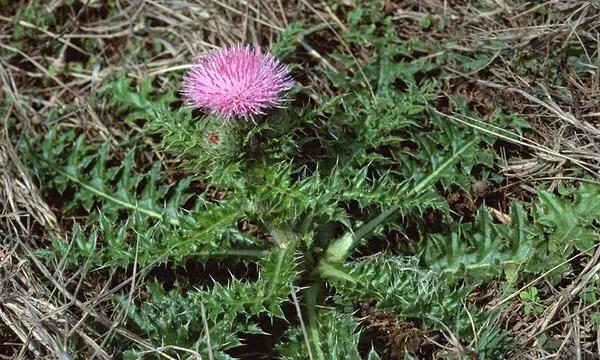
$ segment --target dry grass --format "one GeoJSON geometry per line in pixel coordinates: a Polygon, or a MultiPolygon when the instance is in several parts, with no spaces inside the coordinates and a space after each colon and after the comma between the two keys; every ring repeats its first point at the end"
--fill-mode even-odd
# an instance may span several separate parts
{"type": "MultiPolygon", "coordinates": [[[[13,15],[29,3],[23,0],[4,7],[0,16],[0,46],[4,55],[0,60],[0,98],[12,100],[2,116],[16,118],[17,124],[0,132],[0,336],[10,336],[12,356],[19,358],[49,356],[66,359],[65,344],[76,341],[82,344],[81,358],[111,359],[103,346],[115,336],[134,342],[151,352],[165,355],[163,348],[156,348],[124,327],[125,313],[112,310],[111,295],[119,291],[132,298],[139,290],[136,286],[144,271],[140,269],[120,278],[102,275],[84,267],[75,273],[65,273],[60,262],[50,269],[36,257],[33,250],[66,232],[57,216],[61,209],[52,209],[38,191],[29,171],[23,166],[14,148],[26,132],[44,133],[49,127],[47,112],[59,108],[73,109],[59,120],[64,125],[84,129],[93,137],[121,139],[123,132],[100,106],[91,107],[89,99],[113,74],[124,73],[136,81],[155,75],[154,83],[162,90],[177,89],[172,80],[173,73],[185,69],[192,60],[207,49],[242,41],[265,46],[291,22],[303,20],[309,29],[301,44],[304,52],[300,61],[311,68],[303,80],[306,88],[317,92],[334,93],[323,83],[321,69],[336,69],[321,49],[337,48],[357,57],[361,56],[342,42],[337,32],[346,29],[342,16],[324,3],[305,0],[186,0],[115,1],[119,11],[107,15],[100,0],[78,0],[70,7],[60,0],[47,1],[46,10],[65,18],[66,28],[49,30],[24,20],[17,21],[20,26],[35,32],[36,42],[24,41],[25,47],[17,48],[9,44],[15,28],[13,15]],[[86,62],[92,58],[95,65],[92,69],[71,67],[74,62],[86,62]],[[309,36],[319,32],[330,44],[312,43],[309,36]],[[89,41],[99,45],[100,53],[89,53],[84,45],[89,41]],[[162,43],[163,51],[152,53],[153,43],[162,43]],[[131,56],[130,51],[151,54],[147,57],[131,56]]],[[[447,91],[464,93],[476,103],[504,104],[506,110],[522,114],[533,128],[532,136],[519,139],[531,150],[508,159],[504,168],[506,175],[516,178],[524,190],[533,190],[541,180],[553,179],[555,185],[586,173],[600,178],[600,5],[593,1],[552,1],[520,5],[515,1],[485,0],[493,11],[481,12],[468,1],[425,0],[421,1],[382,1],[382,8],[395,17],[401,37],[424,36],[432,41],[455,40],[457,49],[467,54],[488,50],[495,54],[485,65],[467,73],[448,67],[447,91]],[[564,62],[556,70],[563,83],[558,85],[534,71],[518,75],[519,57],[536,58],[543,64],[552,56],[551,49],[579,43],[590,63],[584,75],[578,74],[564,62]],[[422,30],[417,22],[426,14],[449,23],[445,30],[422,30]],[[555,19],[542,23],[536,12],[541,6],[555,13],[555,19]]],[[[519,302],[512,297],[501,302],[508,309],[504,320],[521,343],[521,349],[514,357],[536,359],[565,358],[598,358],[600,340],[589,317],[599,304],[586,304],[577,296],[598,276],[600,251],[594,257],[582,260],[582,270],[563,290],[556,290],[541,276],[534,285],[545,288],[544,313],[523,318],[519,302]],[[555,354],[545,353],[537,342],[541,332],[551,332],[563,341],[555,354]]],[[[512,142],[516,138],[497,129],[512,142]]],[[[467,121],[450,114],[451,119],[467,121]]]]}
{"type": "Polygon", "coordinates": [[[494,54],[486,64],[468,73],[463,73],[450,69],[460,87],[466,88],[465,84],[472,85],[472,96],[481,100],[490,100],[496,104],[502,104],[505,111],[521,114],[534,129],[537,135],[526,140],[532,150],[527,157],[509,159],[505,167],[505,174],[527,182],[530,190],[540,179],[555,178],[556,184],[572,173],[573,165],[600,179],[600,54],[598,50],[600,42],[600,4],[592,1],[550,1],[545,3],[520,5],[508,1],[496,10],[485,13],[467,9],[462,13],[463,18],[471,19],[463,24],[463,31],[457,39],[465,52],[472,52],[487,48],[494,54]],[[554,58],[555,50],[579,46],[587,61],[579,65],[587,67],[584,73],[576,72],[565,57],[554,58]],[[555,15],[554,19],[543,22],[535,12],[541,8],[555,15]],[[519,70],[525,61],[535,59],[538,68],[523,72],[519,70]],[[547,76],[548,69],[555,72],[553,79],[547,76]],[[493,20],[498,16],[502,18],[501,22],[493,20]],[[556,79],[563,80],[558,85],[556,79]]]}

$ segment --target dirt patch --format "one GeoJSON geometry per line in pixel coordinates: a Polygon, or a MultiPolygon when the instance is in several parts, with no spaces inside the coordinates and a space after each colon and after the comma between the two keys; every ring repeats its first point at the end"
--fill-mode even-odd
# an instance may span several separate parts
{"type": "Polygon", "coordinates": [[[20,340],[8,326],[1,322],[0,323],[0,354],[9,358],[12,358],[17,356],[21,350],[22,344],[20,340]]]}
{"type": "Polygon", "coordinates": [[[423,355],[426,359],[433,354],[434,348],[427,338],[434,335],[425,331],[412,322],[402,322],[397,320],[396,316],[392,313],[367,309],[362,309],[361,314],[363,318],[363,323],[368,325],[373,345],[378,351],[384,360],[398,360],[403,359],[406,353],[423,355]]]}

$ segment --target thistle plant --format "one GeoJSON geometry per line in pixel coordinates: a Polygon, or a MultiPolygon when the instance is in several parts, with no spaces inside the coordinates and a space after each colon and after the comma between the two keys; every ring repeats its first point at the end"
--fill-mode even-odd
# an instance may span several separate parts
{"type": "MultiPolygon", "coordinates": [[[[363,317],[377,311],[393,314],[395,321],[416,323],[427,331],[450,331],[463,339],[481,340],[477,347],[484,358],[490,339],[505,339],[495,327],[478,337],[471,324],[492,324],[495,313],[464,301],[471,290],[493,277],[504,276],[515,281],[523,272],[540,273],[561,262],[560,256],[544,253],[547,229],[569,228],[566,234],[552,238],[551,246],[564,252],[589,248],[592,235],[588,228],[597,217],[584,215],[597,188],[587,188],[560,212],[537,210],[530,215],[520,204],[512,204],[509,224],[496,224],[483,206],[471,223],[453,220],[445,194],[456,189],[469,190],[473,181],[493,180],[493,138],[448,121],[434,110],[442,89],[424,74],[435,74],[440,64],[415,55],[424,51],[437,52],[434,44],[408,44],[388,38],[373,43],[376,60],[363,64],[348,62],[348,73],[330,72],[331,86],[339,88],[344,97],[314,96],[316,104],[293,109],[289,93],[296,85],[287,66],[265,51],[242,44],[208,52],[184,75],[180,92],[186,106],[175,110],[150,91],[132,89],[123,81],[112,89],[115,108],[127,108],[145,121],[144,132],[120,161],[112,161],[112,142],[92,143],[70,129],[56,128],[46,134],[40,146],[41,161],[34,160],[36,173],[49,185],[73,197],[65,211],[89,212],[89,223],[75,226],[70,240],[57,239],[44,254],[59,263],[153,269],[159,264],[174,268],[211,261],[227,266],[245,264],[257,269],[257,277],[234,277],[212,283],[179,284],[168,290],[146,273],[146,298],[133,303],[118,295],[114,305],[128,310],[129,327],[174,355],[182,349],[193,349],[205,358],[226,359],[242,346],[244,336],[268,333],[268,324],[276,318],[285,320],[287,328],[272,350],[271,359],[378,359],[382,349],[360,352],[374,340],[363,317]],[[389,250],[390,241],[397,233],[406,236],[409,225],[417,229],[413,244],[389,250]],[[433,212],[442,214],[440,222],[452,229],[451,233],[427,231],[425,217],[433,212]],[[543,227],[528,224],[528,216],[536,218],[543,227]],[[150,165],[137,163],[156,153],[150,165]],[[395,79],[406,83],[406,90],[397,89],[395,79]],[[528,256],[532,251],[540,255],[536,261],[528,256]]],[[[291,54],[297,41],[298,27],[281,37],[288,42],[272,46],[291,54]]],[[[459,96],[446,98],[457,112],[476,118],[459,96]]],[[[367,25],[354,28],[356,45],[370,34],[367,25]]],[[[544,209],[558,209],[550,194],[540,193],[544,209]]],[[[489,121],[506,128],[511,120],[498,115],[489,121]]],[[[143,349],[131,344],[128,355],[135,359],[143,349]]],[[[495,342],[493,351],[510,343],[504,340],[495,342]]],[[[338,61],[351,61],[340,55],[338,61]]]]}
{"type": "MultiPolygon", "coordinates": [[[[162,137],[156,150],[179,160],[183,178],[172,184],[161,177],[161,164],[157,162],[147,174],[134,172],[137,149],[132,149],[120,166],[107,170],[110,146],[108,142],[98,150],[85,145],[83,136],[76,139],[74,149],[68,146],[75,134],[49,134],[43,144],[45,161],[62,188],[72,183],[75,188],[73,207],[81,206],[90,211],[98,205],[100,227],[74,233],[76,249],[63,241],[55,241],[49,255],[75,263],[83,259],[125,267],[135,263],[150,269],[160,263],[178,266],[189,260],[256,263],[260,273],[256,280],[233,278],[225,284],[199,285],[167,292],[149,280],[147,288],[151,300],[129,308],[131,326],[161,344],[185,347],[222,358],[240,344],[240,335],[261,332],[256,318],[284,318],[291,323],[276,349],[277,357],[301,359],[360,358],[357,348],[362,338],[360,320],[351,310],[357,303],[370,302],[374,308],[401,314],[399,320],[415,317],[436,329],[437,323],[426,318],[431,313],[442,320],[461,319],[454,329],[463,333],[471,330],[462,300],[468,287],[456,287],[418,264],[413,255],[382,254],[354,261],[358,248],[372,240],[383,241],[389,222],[400,217],[419,217],[427,209],[446,210],[445,204],[432,185],[443,179],[447,183],[458,182],[450,169],[470,155],[479,138],[472,132],[457,133],[450,145],[436,138],[437,130],[418,139],[426,146],[443,150],[429,157],[398,160],[374,156],[371,139],[384,143],[392,131],[411,138],[425,116],[426,95],[390,93],[371,103],[364,103],[366,89],[355,89],[344,101],[324,100],[320,107],[288,110],[284,116],[268,110],[289,105],[285,93],[295,85],[286,66],[270,55],[245,45],[212,51],[185,73],[181,93],[188,107],[177,111],[147,98],[147,130],[162,137]],[[214,200],[198,194],[189,185],[200,180],[207,187],[219,189],[225,196],[214,200]],[[362,111],[379,111],[380,117],[358,122],[359,112],[342,110],[348,105],[362,111]],[[241,223],[253,224],[259,234],[244,231],[241,223]],[[91,173],[72,164],[94,164],[91,173]],[[301,321],[285,309],[295,305],[301,321]],[[381,171],[380,163],[395,167],[395,171],[381,171]],[[358,207],[359,217],[350,217],[350,207],[358,207]],[[434,289],[424,287],[424,279],[437,284],[434,289]],[[190,107],[207,112],[198,118],[190,107]],[[370,126],[373,121],[388,122],[383,126],[370,126]],[[409,302],[414,312],[401,311],[409,302]],[[130,211],[130,217],[123,221],[122,211],[130,211]],[[429,146],[426,142],[441,141],[441,145],[429,146]],[[429,169],[423,175],[412,169],[429,169]],[[60,151],[72,151],[71,155],[63,156],[60,151]]],[[[117,307],[125,299],[116,298],[117,307]]]]}
{"type": "MultiPolygon", "coordinates": [[[[224,327],[240,332],[218,318],[234,310],[234,317],[264,316],[283,317],[281,305],[299,296],[300,316],[307,318],[306,349],[296,351],[296,356],[324,360],[337,351],[335,345],[326,343],[320,332],[330,326],[335,328],[338,317],[351,328],[343,330],[356,335],[339,341],[353,344],[344,350],[344,355],[359,359],[355,345],[358,341],[351,315],[317,309],[332,300],[324,291],[327,284],[338,287],[340,291],[335,300],[344,302],[344,290],[359,300],[362,295],[374,292],[367,275],[364,283],[359,283],[361,269],[354,275],[352,266],[343,264],[358,245],[399,212],[409,212],[429,203],[432,194],[427,188],[449,167],[474,144],[475,139],[468,139],[429,175],[417,182],[405,181],[394,185],[385,175],[370,185],[364,170],[347,180],[349,169],[334,169],[296,181],[291,181],[291,166],[278,164],[267,153],[249,151],[240,159],[239,166],[247,170],[239,175],[238,184],[242,184],[226,202],[233,202],[265,231],[274,245],[260,263],[262,272],[258,282],[248,283],[235,281],[226,288],[218,288],[195,294],[194,301],[205,302],[205,297],[222,298],[217,310],[213,310],[211,338],[219,339],[218,331],[224,327]],[[357,200],[367,206],[378,203],[382,206],[381,213],[357,228],[348,223],[345,233],[336,235],[330,231],[344,222],[344,215],[338,205],[346,196],[348,201],[357,200]],[[236,293],[236,298],[219,293],[223,291],[236,293]],[[300,283],[310,284],[304,291],[299,287],[300,283]],[[387,195],[390,190],[396,195],[387,195]]],[[[183,78],[182,92],[186,105],[209,112],[211,117],[200,120],[210,124],[203,133],[206,153],[220,142],[232,141],[213,128],[215,118],[221,120],[224,127],[229,120],[236,118],[247,119],[266,114],[269,108],[285,105],[284,93],[294,85],[287,67],[270,55],[262,53],[259,49],[239,45],[213,51],[197,62],[183,78]]],[[[415,285],[417,291],[410,295],[424,306],[436,307],[437,298],[419,293],[420,272],[415,269],[404,274],[396,275],[415,285]]],[[[378,267],[404,263],[401,259],[384,258],[361,262],[358,267],[378,271],[378,267]]],[[[287,134],[271,133],[262,137],[265,147],[278,137],[288,136],[298,130],[292,128],[287,134]]],[[[256,135],[261,133],[260,124],[249,133],[256,135]]],[[[231,162],[231,158],[221,158],[218,162],[224,163],[231,162]]],[[[138,319],[139,324],[145,324],[152,319],[138,319]]],[[[287,356],[284,344],[280,350],[283,357],[287,356]]],[[[291,329],[289,341],[295,336],[291,329]]],[[[269,122],[268,115],[262,119],[269,122]]]]}
{"type": "Polygon", "coordinates": [[[0,50],[0,78],[3,94],[0,109],[0,235],[0,346],[0,350],[31,357],[155,359],[380,360],[446,358],[508,359],[522,356],[595,357],[600,320],[599,236],[600,202],[598,140],[593,124],[598,108],[593,87],[598,84],[597,6],[588,1],[507,2],[474,0],[467,6],[441,6],[442,1],[298,1],[167,1],[105,1],[101,9],[88,1],[52,1],[18,1],[0,0],[5,15],[0,50]],[[188,41],[199,36],[218,45],[236,38],[253,40],[262,47],[239,44],[190,55],[188,41]],[[121,31],[128,11],[136,14],[131,31],[121,31]],[[178,67],[181,56],[191,56],[187,72],[178,67]],[[545,24],[543,32],[517,31],[545,24]]]}

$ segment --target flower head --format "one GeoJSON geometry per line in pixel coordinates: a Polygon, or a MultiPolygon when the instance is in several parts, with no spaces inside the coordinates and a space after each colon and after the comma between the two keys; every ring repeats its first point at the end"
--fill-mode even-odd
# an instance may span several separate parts
{"type": "Polygon", "coordinates": [[[182,92],[186,104],[198,108],[206,110],[215,115],[228,119],[234,117],[250,118],[254,115],[264,114],[266,109],[283,105],[282,93],[292,88],[294,84],[287,67],[271,55],[262,53],[260,49],[249,46],[237,45],[230,47],[212,51],[194,65],[183,78],[182,92]]]}

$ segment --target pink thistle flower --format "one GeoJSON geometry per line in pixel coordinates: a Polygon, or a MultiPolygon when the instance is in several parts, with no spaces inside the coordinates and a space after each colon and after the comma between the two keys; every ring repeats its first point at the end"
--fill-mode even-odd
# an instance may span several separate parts
{"type": "Polygon", "coordinates": [[[184,77],[181,91],[186,105],[205,110],[215,115],[228,119],[235,117],[251,118],[255,115],[264,114],[269,107],[282,107],[284,102],[282,93],[292,88],[294,84],[287,67],[271,55],[262,53],[260,49],[249,46],[238,45],[230,47],[211,51],[191,68],[184,77]]]}

